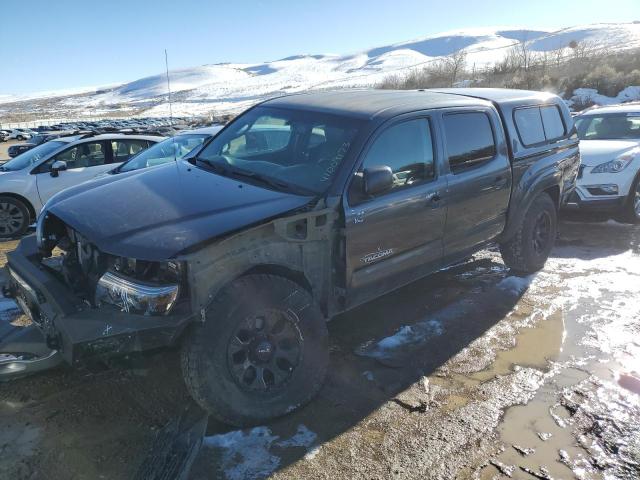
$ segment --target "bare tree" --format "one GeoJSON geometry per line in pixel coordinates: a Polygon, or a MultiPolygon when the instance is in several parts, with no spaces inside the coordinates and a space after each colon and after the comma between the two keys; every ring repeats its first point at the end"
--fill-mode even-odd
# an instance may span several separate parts
{"type": "Polygon", "coordinates": [[[572,51],[573,58],[577,60],[581,60],[588,59],[593,56],[596,51],[596,46],[592,42],[586,41],[572,41],[569,43],[569,47],[572,51]]]}
{"type": "Polygon", "coordinates": [[[450,78],[449,86],[453,87],[458,80],[461,73],[463,73],[466,69],[466,59],[467,55],[464,50],[459,50],[445,58],[444,62],[450,78]]]}
{"type": "Polygon", "coordinates": [[[551,51],[551,53],[555,67],[559,69],[560,66],[564,61],[567,54],[567,48],[565,47],[560,47],[556,49],[551,51]]]}

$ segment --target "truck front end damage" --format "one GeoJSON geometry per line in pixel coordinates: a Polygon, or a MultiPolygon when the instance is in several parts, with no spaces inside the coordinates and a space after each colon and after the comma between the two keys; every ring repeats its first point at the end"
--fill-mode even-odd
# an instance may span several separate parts
{"type": "MultiPolygon", "coordinates": [[[[289,277],[311,291],[327,317],[342,309],[329,294],[333,269],[331,258],[336,245],[335,230],[335,213],[331,208],[288,215],[217,240],[206,245],[197,246],[174,259],[165,261],[147,261],[117,256],[103,252],[82,235],[50,213],[40,216],[36,234],[23,239],[16,250],[7,254],[7,285],[5,295],[14,299],[32,322],[47,348],[72,365],[93,358],[104,358],[174,345],[191,321],[206,321],[203,313],[219,289],[237,277],[263,270],[289,277]]],[[[5,351],[0,337],[0,352],[5,351]]]]}
{"type": "Polygon", "coordinates": [[[7,255],[7,296],[13,297],[41,332],[48,348],[59,351],[66,362],[72,364],[91,357],[118,355],[172,345],[192,318],[185,266],[178,261],[148,262],[114,256],[102,252],[79,234],[52,215],[47,215],[38,228],[37,240],[33,235],[22,240],[16,250],[7,255]]]}

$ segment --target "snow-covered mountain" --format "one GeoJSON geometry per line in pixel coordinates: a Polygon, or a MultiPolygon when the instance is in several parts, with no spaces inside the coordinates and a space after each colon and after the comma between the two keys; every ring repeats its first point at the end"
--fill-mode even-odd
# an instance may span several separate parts
{"type": "MultiPolygon", "coordinates": [[[[263,98],[313,89],[339,87],[361,87],[375,85],[388,75],[405,73],[414,67],[424,65],[463,49],[467,52],[467,64],[480,66],[499,61],[513,45],[525,39],[533,51],[548,51],[568,46],[572,42],[587,42],[591,45],[614,50],[622,50],[640,47],[640,22],[625,24],[597,24],[573,27],[555,31],[504,27],[475,29],[450,32],[345,55],[298,55],[258,64],[224,63],[171,71],[170,76],[173,98],[173,113],[179,115],[231,112],[241,110],[263,98]]],[[[21,96],[0,96],[0,118],[9,112],[41,113],[50,116],[90,116],[107,113],[137,113],[147,115],[164,115],[168,113],[166,78],[164,73],[120,85],[61,92],[50,92],[21,96]]]]}

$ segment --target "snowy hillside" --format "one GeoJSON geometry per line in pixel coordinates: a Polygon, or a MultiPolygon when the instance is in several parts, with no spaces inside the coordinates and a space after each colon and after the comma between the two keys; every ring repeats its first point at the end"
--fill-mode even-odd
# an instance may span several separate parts
{"type": "MultiPolygon", "coordinates": [[[[391,73],[401,74],[414,67],[428,64],[462,49],[467,53],[467,63],[478,67],[501,60],[510,47],[524,39],[533,51],[548,51],[568,46],[571,41],[580,42],[585,41],[594,46],[616,50],[622,50],[640,47],[640,23],[623,24],[598,24],[568,28],[553,32],[540,29],[529,30],[505,27],[476,29],[450,32],[346,55],[299,55],[260,64],[225,63],[172,71],[170,75],[173,97],[173,114],[190,115],[238,111],[263,98],[313,89],[339,87],[358,87],[374,85],[391,73]]],[[[79,89],[75,92],[51,92],[29,96],[12,97],[0,95],[0,118],[7,112],[44,112],[48,114],[76,116],[124,112],[148,115],[165,115],[169,112],[166,100],[166,76],[160,74],[121,85],[97,88],[79,89]]]]}

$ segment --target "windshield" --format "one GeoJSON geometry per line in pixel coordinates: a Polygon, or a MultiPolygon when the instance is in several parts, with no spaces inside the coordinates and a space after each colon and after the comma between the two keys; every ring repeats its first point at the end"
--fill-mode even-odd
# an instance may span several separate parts
{"type": "Polygon", "coordinates": [[[640,140],[640,113],[621,113],[617,114],[587,115],[577,118],[575,122],[580,140],[620,140],[627,139],[640,140]]]}
{"type": "Polygon", "coordinates": [[[3,164],[0,168],[3,171],[17,171],[34,165],[46,156],[47,156],[68,144],[67,143],[58,141],[50,141],[35,147],[17,156],[13,159],[3,164]]]}
{"type": "Polygon", "coordinates": [[[222,174],[239,174],[286,188],[316,193],[323,193],[329,185],[350,148],[360,123],[358,120],[315,112],[264,107],[257,107],[243,114],[213,139],[198,156],[198,160],[215,167],[222,174]]]}
{"type": "Polygon", "coordinates": [[[119,168],[117,172],[126,172],[153,166],[162,164],[179,159],[200,145],[211,135],[207,134],[182,134],[165,140],[152,146],[133,157],[119,168]]]}

